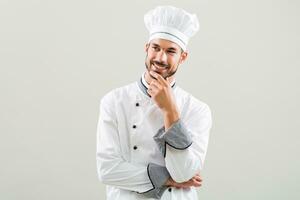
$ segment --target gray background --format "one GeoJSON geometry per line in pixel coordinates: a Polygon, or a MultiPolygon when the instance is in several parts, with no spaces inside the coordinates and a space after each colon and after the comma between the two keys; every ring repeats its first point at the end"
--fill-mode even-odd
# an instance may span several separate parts
{"type": "Polygon", "coordinates": [[[205,166],[203,171],[204,185],[199,190],[199,199],[212,200],[265,200],[300,199],[299,187],[300,175],[299,145],[300,145],[299,129],[300,29],[300,5],[299,1],[239,0],[131,1],[104,1],[88,0],[82,1],[68,0],[0,0],[0,118],[1,122],[0,131],[0,200],[21,199],[25,200],[86,199],[100,200],[105,198],[104,186],[97,181],[95,156],[96,146],[96,128],[99,111],[99,100],[109,90],[137,80],[144,70],[144,45],[148,37],[143,21],[143,14],[156,6],[169,4],[183,8],[198,15],[200,22],[200,31],[191,39],[189,47],[190,53],[187,62],[181,66],[177,76],[177,84],[210,105],[213,113],[213,126],[205,166]]]}

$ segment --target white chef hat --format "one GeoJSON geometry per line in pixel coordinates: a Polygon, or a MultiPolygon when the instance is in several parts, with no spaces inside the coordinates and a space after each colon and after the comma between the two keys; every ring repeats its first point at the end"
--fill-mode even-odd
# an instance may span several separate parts
{"type": "Polygon", "coordinates": [[[149,42],[155,38],[159,38],[169,40],[178,44],[185,52],[186,50],[189,38],[197,32],[199,28],[199,24],[197,16],[195,14],[191,14],[182,9],[171,6],[159,6],[154,9],[147,12],[144,16],[144,20],[146,27],[150,33],[149,42]]]}

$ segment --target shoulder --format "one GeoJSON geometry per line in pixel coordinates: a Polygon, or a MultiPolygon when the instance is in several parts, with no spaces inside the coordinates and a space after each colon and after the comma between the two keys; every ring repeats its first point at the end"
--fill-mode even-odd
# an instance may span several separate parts
{"type": "Polygon", "coordinates": [[[103,95],[100,102],[102,104],[111,105],[117,103],[119,102],[117,101],[122,101],[126,96],[130,96],[130,93],[134,90],[136,89],[136,82],[133,82],[128,84],[114,89],[110,91],[103,95]]]}
{"type": "Polygon", "coordinates": [[[181,103],[184,111],[185,109],[187,112],[201,114],[206,114],[210,115],[211,114],[211,110],[208,104],[201,100],[197,98],[188,92],[181,88],[182,87],[177,86],[176,92],[176,96],[180,97],[178,99],[181,103]]]}

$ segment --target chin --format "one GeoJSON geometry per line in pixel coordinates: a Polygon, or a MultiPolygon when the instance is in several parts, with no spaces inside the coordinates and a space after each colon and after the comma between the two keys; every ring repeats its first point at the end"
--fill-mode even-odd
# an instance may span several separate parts
{"type": "Polygon", "coordinates": [[[154,70],[150,70],[160,75],[164,78],[166,78],[168,75],[168,73],[161,72],[154,70]]]}

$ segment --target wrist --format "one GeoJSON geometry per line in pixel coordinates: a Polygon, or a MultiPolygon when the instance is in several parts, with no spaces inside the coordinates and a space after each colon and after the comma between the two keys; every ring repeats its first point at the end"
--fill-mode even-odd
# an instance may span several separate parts
{"type": "Polygon", "coordinates": [[[164,185],[168,187],[173,185],[173,181],[174,182],[172,178],[169,178],[164,185]]]}
{"type": "Polygon", "coordinates": [[[179,113],[175,112],[170,112],[172,113],[164,113],[164,120],[165,130],[166,130],[173,125],[173,124],[179,120],[179,113]]]}
{"type": "Polygon", "coordinates": [[[163,111],[164,116],[173,117],[179,116],[179,112],[177,106],[175,105],[173,106],[172,106],[168,108],[163,109],[162,111],[163,111]]]}
{"type": "Polygon", "coordinates": [[[169,110],[170,111],[166,111],[162,114],[164,115],[164,119],[166,119],[170,122],[174,122],[178,121],[180,116],[178,111],[176,110],[171,111],[169,110]]]}

